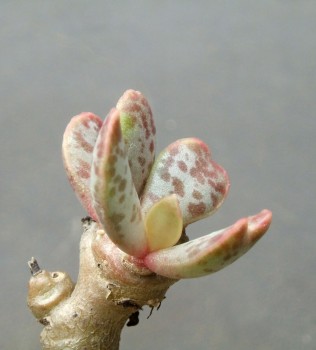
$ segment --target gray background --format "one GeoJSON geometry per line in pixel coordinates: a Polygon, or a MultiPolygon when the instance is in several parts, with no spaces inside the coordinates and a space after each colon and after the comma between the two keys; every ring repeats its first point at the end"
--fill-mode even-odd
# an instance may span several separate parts
{"type": "Polygon", "coordinates": [[[181,281],[170,290],[160,310],[146,320],[150,309],[143,310],[139,326],[123,330],[121,349],[202,349],[235,350],[298,349],[311,350],[316,348],[316,322],[315,197],[315,122],[316,1],[218,1],[9,1],[1,0],[0,9],[1,84],[0,103],[1,181],[0,185],[1,217],[1,278],[0,349],[39,349],[40,327],[27,309],[25,300],[29,273],[26,263],[33,254],[47,270],[67,270],[75,280],[78,270],[78,248],[81,231],[80,220],[85,214],[68,184],[63,168],[60,149],[63,131],[72,115],[89,110],[104,117],[126,88],[138,89],[148,97],[154,112],[158,133],[158,150],[180,137],[195,136],[201,138],[210,145],[215,160],[226,168],[231,178],[231,191],[222,208],[212,217],[191,226],[188,232],[192,238],[229,225],[241,217],[253,214],[266,207],[273,211],[274,219],[270,232],[247,255],[223,271],[205,278],[181,281]]]}

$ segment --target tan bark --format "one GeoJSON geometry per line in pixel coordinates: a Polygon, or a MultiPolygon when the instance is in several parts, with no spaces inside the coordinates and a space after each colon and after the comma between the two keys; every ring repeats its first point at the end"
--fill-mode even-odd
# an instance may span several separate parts
{"type": "Polygon", "coordinates": [[[83,222],[84,230],[80,245],[80,268],[77,284],[74,286],[67,274],[60,272],[49,273],[43,270],[36,271],[30,280],[29,289],[28,303],[33,313],[44,326],[41,336],[41,343],[44,350],[65,350],[69,349],[84,350],[119,350],[120,332],[130,317],[130,324],[136,323],[137,313],[145,304],[153,308],[158,307],[163,299],[168,288],[177,281],[156,275],[141,265],[141,261],[132,258],[121,251],[113,244],[95,222],[87,218],[83,222]]]}

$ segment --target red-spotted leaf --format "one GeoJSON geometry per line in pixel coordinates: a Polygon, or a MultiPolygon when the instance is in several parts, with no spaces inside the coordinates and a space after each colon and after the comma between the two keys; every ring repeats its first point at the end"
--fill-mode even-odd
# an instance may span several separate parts
{"type": "Polygon", "coordinates": [[[119,113],[116,109],[112,109],[106,119],[101,129],[94,149],[90,188],[94,206],[98,216],[99,221],[103,226],[106,232],[113,242],[123,251],[131,255],[139,257],[144,255],[147,251],[146,237],[138,195],[135,189],[128,162],[126,147],[121,131],[119,113]]]}
{"type": "Polygon", "coordinates": [[[68,178],[78,198],[91,217],[95,219],[98,218],[92,206],[89,184],[90,180],[90,172],[92,160],[93,149],[100,129],[102,125],[102,120],[97,116],[88,112],[84,112],[72,118],[65,131],[63,138],[62,151],[64,164],[68,178]]]}
{"type": "Polygon", "coordinates": [[[153,166],[142,196],[142,209],[145,214],[155,202],[166,196],[174,193],[177,195],[183,217],[183,222],[185,226],[193,222],[209,215],[217,209],[223,201],[227,193],[229,186],[229,181],[226,171],[212,160],[208,147],[201,140],[194,138],[188,138],[179,140],[171,144],[163,151],[159,155],[153,166]]]}
{"type": "Polygon", "coordinates": [[[230,264],[249,250],[268,229],[271,222],[272,216],[271,211],[264,210],[256,215],[241,219],[231,226],[227,228],[185,243],[169,248],[148,254],[144,261],[147,267],[154,272],[165,277],[176,279],[198,277],[210,274],[219,270],[230,264]]]}
{"type": "Polygon", "coordinates": [[[163,198],[151,207],[144,220],[145,224],[149,251],[154,251],[172,246],[177,243],[181,236],[183,227],[182,215],[176,195],[174,194],[163,198]]]}
{"type": "Polygon", "coordinates": [[[156,131],[152,114],[151,109],[145,97],[140,92],[132,90],[127,90],[119,100],[116,107],[120,114],[120,118],[122,133],[127,146],[127,151],[129,163],[135,187],[139,196],[142,191],[154,160],[155,152],[155,135],[156,131]]]}

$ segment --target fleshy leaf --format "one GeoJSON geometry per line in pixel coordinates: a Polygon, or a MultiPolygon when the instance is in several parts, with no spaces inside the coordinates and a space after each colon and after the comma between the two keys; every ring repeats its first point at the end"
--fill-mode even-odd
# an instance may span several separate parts
{"type": "Polygon", "coordinates": [[[150,209],[145,219],[145,223],[148,245],[150,251],[154,251],[170,247],[177,243],[181,236],[183,227],[182,216],[178,201],[177,196],[174,194],[163,198],[154,204],[150,209]]]}
{"type": "Polygon", "coordinates": [[[94,149],[91,176],[91,193],[94,206],[100,222],[113,242],[122,250],[131,255],[139,257],[144,255],[147,250],[146,236],[142,216],[139,199],[136,191],[133,182],[128,162],[126,147],[121,131],[119,113],[116,109],[112,109],[106,119],[101,129],[94,149]]]}
{"type": "Polygon", "coordinates": [[[145,97],[140,92],[132,90],[127,90],[119,100],[116,107],[120,114],[121,127],[123,136],[127,146],[127,152],[132,176],[136,190],[139,195],[143,189],[155,157],[155,135],[156,131],[152,114],[151,109],[145,97]]]}
{"type": "Polygon", "coordinates": [[[183,217],[184,226],[209,215],[217,209],[223,201],[228,191],[229,185],[229,181],[226,171],[212,160],[208,147],[201,140],[194,138],[185,138],[177,141],[168,146],[165,150],[161,152],[153,166],[142,196],[142,207],[143,213],[147,213],[150,208],[155,202],[164,197],[173,193],[177,195],[183,217]]]}
{"type": "Polygon", "coordinates": [[[92,206],[89,184],[90,180],[90,172],[92,161],[92,156],[95,143],[100,129],[102,125],[102,120],[97,116],[88,112],[84,112],[72,118],[65,131],[63,138],[62,151],[64,164],[68,178],[79,200],[92,218],[94,219],[98,218],[92,206]]]}
{"type": "Polygon", "coordinates": [[[272,218],[272,213],[268,210],[264,210],[256,215],[241,219],[231,226],[227,228],[185,243],[169,248],[148,254],[145,259],[145,263],[148,268],[159,275],[175,279],[199,277],[210,274],[219,270],[230,264],[250,249],[256,242],[268,229],[272,218]]]}

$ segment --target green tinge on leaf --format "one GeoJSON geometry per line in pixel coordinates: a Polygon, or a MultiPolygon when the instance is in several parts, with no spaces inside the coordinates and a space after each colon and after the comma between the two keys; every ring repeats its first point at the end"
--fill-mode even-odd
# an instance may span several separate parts
{"type": "Polygon", "coordinates": [[[159,275],[175,279],[199,277],[213,273],[225,267],[247,252],[268,229],[272,218],[272,213],[268,210],[264,210],[256,215],[246,218],[241,219],[231,226],[227,228],[185,243],[169,248],[148,254],[144,260],[147,267],[151,270],[159,275]]]}
{"type": "Polygon", "coordinates": [[[98,216],[99,221],[103,226],[110,239],[122,250],[128,254],[139,257],[142,257],[148,251],[144,225],[143,222],[139,199],[133,183],[128,161],[125,142],[122,136],[121,130],[119,113],[116,109],[112,109],[106,119],[101,129],[94,149],[90,188],[94,206],[98,216]]]}
{"type": "Polygon", "coordinates": [[[221,205],[228,191],[229,185],[229,181],[226,171],[212,160],[208,147],[201,140],[194,138],[188,138],[179,140],[173,143],[160,153],[153,166],[142,196],[142,207],[143,213],[147,213],[152,205],[160,199],[173,193],[177,195],[183,217],[184,226],[210,215],[221,205]]]}
{"type": "Polygon", "coordinates": [[[178,203],[177,196],[174,194],[160,200],[151,207],[145,218],[145,224],[149,251],[154,251],[170,247],[177,243],[181,236],[183,226],[181,210],[178,203]]]}
{"type": "Polygon", "coordinates": [[[127,154],[134,184],[137,192],[140,195],[143,189],[155,157],[155,135],[156,131],[152,114],[151,109],[145,97],[140,92],[132,90],[127,90],[119,100],[116,107],[120,114],[121,127],[123,136],[127,146],[127,154]]]}
{"type": "Polygon", "coordinates": [[[62,150],[64,164],[68,178],[80,202],[92,218],[96,220],[97,216],[93,207],[91,198],[89,185],[90,179],[90,172],[92,161],[92,156],[95,143],[100,129],[102,125],[102,120],[97,116],[88,112],[84,112],[72,118],[65,131],[63,139],[62,150]]]}

